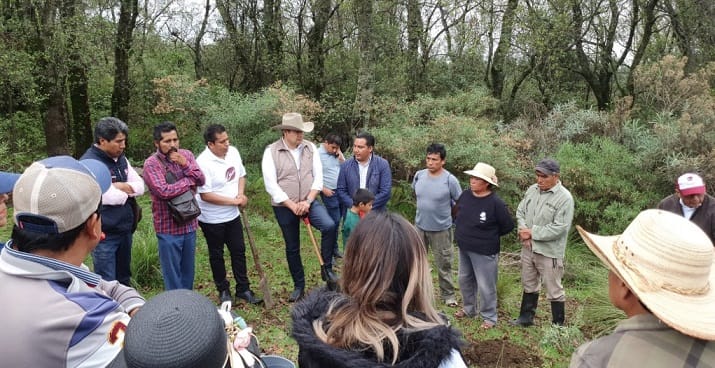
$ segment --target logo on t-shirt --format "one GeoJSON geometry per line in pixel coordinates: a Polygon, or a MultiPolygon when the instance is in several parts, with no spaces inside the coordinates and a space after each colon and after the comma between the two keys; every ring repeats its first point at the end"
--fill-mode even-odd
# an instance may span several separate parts
{"type": "Polygon", "coordinates": [[[236,176],[236,172],[235,167],[231,167],[226,170],[225,177],[227,182],[231,182],[235,177],[236,176]]]}

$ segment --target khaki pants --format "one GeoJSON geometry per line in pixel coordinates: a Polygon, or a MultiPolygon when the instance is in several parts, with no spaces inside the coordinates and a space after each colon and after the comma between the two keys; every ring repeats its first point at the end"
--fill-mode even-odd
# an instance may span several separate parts
{"type": "Polygon", "coordinates": [[[547,299],[550,301],[565,301],[565,293],[561,282],[564,271],[563,259],[547,257],[533,252],[530,248],[522,247],[521,254],[521,275],[524,292],[529,293],[539,292],[541,287],[541,281],[545,284],[547,292],[547,299]]]}
{"type": "Polygon", "coordinates": [[[424,231],[418,228],[418,233],[422,238],[427,249],[432,248],[435,265],[438,271],[439,279],[439,286],[442,299],[445,300],[455,297],[455,292],[452,280],[452,270],[451,268],[453,256],[452,236],[451,229],[440,231],[424,231]]]}

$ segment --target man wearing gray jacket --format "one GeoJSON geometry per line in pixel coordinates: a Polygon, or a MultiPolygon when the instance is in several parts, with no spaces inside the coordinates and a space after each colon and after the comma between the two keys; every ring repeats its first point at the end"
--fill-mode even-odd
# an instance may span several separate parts
{"type": "Polygon", "coordinates": [[[523,294],[519,317],[511,323],[522,326],[532,326],[536,311],[541,283],[545,284],[547,291],[547,299],[551,302],[552,324],[563,325],[565,322],[565,293],[561,281],[564,271],[563,262],[568,235],[574,212],[574,201],[570,192],[560,182],[560,163],[550,158],[545,158],[538,163],[535,168],[537,183],[528,188],[523,199],[518,206],[516,217],[518,222],[518,236],[522,245],[521,256],[521,273],[523,294]]]}

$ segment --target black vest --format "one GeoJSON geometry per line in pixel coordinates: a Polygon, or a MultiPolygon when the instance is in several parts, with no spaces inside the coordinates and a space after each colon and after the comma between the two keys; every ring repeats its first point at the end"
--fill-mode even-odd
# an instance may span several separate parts
{"type": "MultiPolygon", "coordinates": [[[[133,212],[131,207],[127,201],[122,205],[102,205],[101,213],[102,223],[102,232],[109,233],[115,234],[120,233],[131,232],[133,221],[133,212]]],[[[95,159],[105,164],[111,173],[112,182],[127,182],[129,168],[127,160],[123,152],[116,162],[103,151],[93,144],[83,155],[80,159],[95,159]]]]}

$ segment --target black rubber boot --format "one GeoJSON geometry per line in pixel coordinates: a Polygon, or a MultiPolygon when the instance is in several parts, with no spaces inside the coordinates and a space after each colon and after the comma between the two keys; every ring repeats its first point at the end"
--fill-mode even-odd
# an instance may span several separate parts
{"type": "Polygon", "coordinates": [[[337,291],[339,277],[332,271],[332,267],[329,268],[325,266],[321,266],[321,276],[324,281],[326,281],[326,286],[329,290],[333,291],[337,291]]]}
{"type": "Polygon", "coordinates": [[[533,325],[533,320],[535,315],[538,302],[539,294],[538,292],[532,293],[528,293],[524,292],[522,298],[520,310],[520,314],[518,318],[510,321],[511,325],[526,327],[533,325]]]}
{"type": "Polygon", "coordinates": [[[552,320],[552,324],[562,326],[565,324],[565,303],[562,301],[552,301],[551,304],[552,320]]]}

